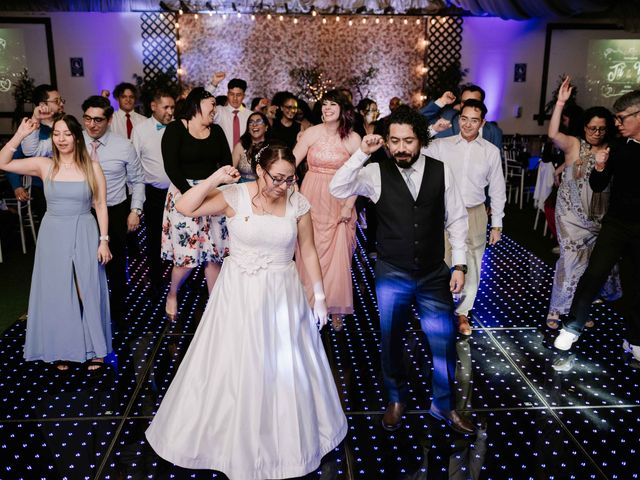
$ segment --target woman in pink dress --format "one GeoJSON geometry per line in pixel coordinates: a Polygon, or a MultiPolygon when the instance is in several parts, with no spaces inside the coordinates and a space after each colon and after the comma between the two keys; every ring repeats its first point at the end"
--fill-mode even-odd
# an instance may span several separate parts
{"type": "MultiPolygon", "coordinates": [[[[322,108],[322,123],[304,131],[294,149],[297,165],[307,158],[308,170],[301,187],[301,192],[310,202],[315,245],[318,253],[324,281],[327,306],[332,318],[332,326],[337,331],[342,329],[344,315],[353,313],[353,298],[351,278],[351,261],[355,243],[355,196],[344,200],[335,199],[329,192],[328,186],[337,169],[341,167],[359,147],[361,139],[352,129],[353,117],[353,107],[342,93],[334,89],[326,93],[320,101],[322,108]]],[[[310,302],[314,302],[312,286],[304,266],[301,262],[297,262],[299,272],[310,302]]]]}

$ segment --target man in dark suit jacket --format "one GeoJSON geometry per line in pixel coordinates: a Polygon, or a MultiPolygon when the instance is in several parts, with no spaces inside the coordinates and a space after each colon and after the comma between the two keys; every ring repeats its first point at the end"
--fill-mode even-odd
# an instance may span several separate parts
{"type": "MultiPolygon", "coordinates": [[[[454,104],[456,100],[456,96],[450,91],[445,92],[441,97],[434,101],[429,102],[426,106],[421,109],[420,113],[426,117],[429,124],[434,124],[439,118],[443,118],[451,123],[451,127],[436,134],[434,138],[442,138],[460,134],[459,120],[460,110],[461,105],[468,99],[473,99],[478,100],[484,103],[485,97],[485,93],[483,89],[476,85],[466,85],[461,91],[459,104],[454,104]]],[[[502,152],[502,131],[494,122],[486,122],[481,131],[481,137],[493,144],[502,152]]]]}

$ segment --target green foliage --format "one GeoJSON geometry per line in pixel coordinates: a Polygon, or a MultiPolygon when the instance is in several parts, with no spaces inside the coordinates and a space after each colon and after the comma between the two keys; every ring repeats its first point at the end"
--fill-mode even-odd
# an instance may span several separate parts
{"type": "MultiPolygon", "coordinates": [[[[552,98],[545,106],[545,114],[550,115],[553,111],[556,101],[557,103],[558,92],[561,85],[566,77],[566,74],[561,74],[558,78],[557,84],[555,89],[552,93],[552,98]]],[[[571,104],[576,104],[577,88],[576,86],[572,84],[572,90],[569,98],[566,103],[566,105],[571,104]]]]}
{"type": "Polygon", "coordinates": [[[317,64],[313,65],[292,68],[288,73],[292,79],[296,89],[295,94],[306,101],[316,102],[328,91],[333,88],[332,81],[325,78],[323,70],[317,64]]]}
{"type": "Polygon", "coordinates": [[[22,118],[26,115],[25,104],[28,104],[32,102],[32,96],[35,85],[35,80],[29,75],[27,67],[19,74],[17,82],[14,85],[12,93],[15,101],[16,106],[14,112],[13,123],[15,128],[19,124],[22,118]]]}
{"type": "Polygon", "coordinates": [[[469,72],[468,68],[462,68],[458,62],[452,64],[435,67],[429,74],[428,85],[426,89],[427,100],[431,100],[440,97],[445,91],[450,91],[457,95],[460,86],[469,72]]]}
{"type": "Polygon", "coordinates": [[[164,72],[157,73],[155,76],[146,78],[135,73],[133,77],[139,93],[144,115],[151,116],[150,104],[156,91],[161,89],[166,91],[172,95],[176,100],[182,93],[182,88],[179,83],[177,73],[173,67],[164,72]]]}
{"type": "Polygon", "coordinates": [[[349,89],[356,91],[358,100],[361,100],[369,96],[370,91],[369,86],[372,80],[378,75],[379,69],[375,67],[371,67],[361,74],[357,75],[351,77],[347,80],[346,85],[349,89]]]}

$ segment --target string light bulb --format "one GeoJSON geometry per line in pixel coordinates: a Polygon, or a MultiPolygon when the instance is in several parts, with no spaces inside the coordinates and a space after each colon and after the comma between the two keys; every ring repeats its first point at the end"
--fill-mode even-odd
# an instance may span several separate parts
{"type": "Polygon", "coordinates": [[[293,21],[294,24],[298,24],[298,18],[294,18],[293,21]]]}
{"type": "Polygon", "coordinates": [[[280,15],[279,17],[279,21],[283,21],[284,19],[283,15],[280,15]]]}
{"type": "Polygon", "coordinates": [[[340,17],[338,16],[336,16],[336,22],[339,22],[340,21],[340,17]]]}
{"type": "Polygon", "coordinates": [[[416,25],[420,25],[421,24],[421,20],[420,19],[416,19],[416,25]]]}
{"type": "Polygon", "coordinates": [[[376,24],[379,24],[380,23],[380,19],[378,18],[376,18],[375,21],[376,24]]]}
{"type": "Polygon", "coordinates": [[[328,23],[327,22],[326,18],[322,18],[322,23],[324,24],[328,23]]]}
{"type": "Polygon", "coordinates": [[[408,24],[408,20],[406,18],[403,20],[403,24],[406,25],[408,24]]]}
{"type": "Polygon", "coordinates": [[[367,20],[366,18],[363,18],[361,22],[362,24],[366,24],[367,20]]]}
{"type": "Polygon", "coordinates": [[[316,18],[317,14],[316,10],[312,10],[311,14],[314,18],[315,16],[316,18]]]}
{"type": "Polygon", "coordinates": [[[389,23],[392,24],[394,23],[394,19],[393,18],[389,18],[389,23]]]}
{"type": "Polygon", "coordinates": [[[256,18],[254,14],[251,15],[251,20],[254,21],[255,21],[256,18]]]}
{"type": "Polygon", "coordinates": [[[194,19],[197,20],[198,20],[199,16],[197,13],[194,15],[194,19]]]}
{"type": "Polygon", "coordinates": [[[267,14],[267,19],[270,20],[272,19],[272,15],[270,14],[271,13],[267,14]]]}
{"type": "Polygon", "coordinates": [[[351,20],[349,20],[348,23],[349,26],[352,26],[353,25],[353,21],[351,20]]]}

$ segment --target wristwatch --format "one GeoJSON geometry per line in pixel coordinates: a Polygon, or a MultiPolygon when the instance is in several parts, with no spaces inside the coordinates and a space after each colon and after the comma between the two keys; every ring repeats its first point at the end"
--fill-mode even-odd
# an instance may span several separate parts
{"type": "Polygon", "coordinates": [[[467,274],[467,265],[461,264],[453,266],[452,271],[460,271],[464,274],[467,274]]]}
{"type": "Polygon", "coordinates": [[[142,214],[142,210],[138,208],[131,208],[130,212],[135,213],[139,216],[142,214]]]}

